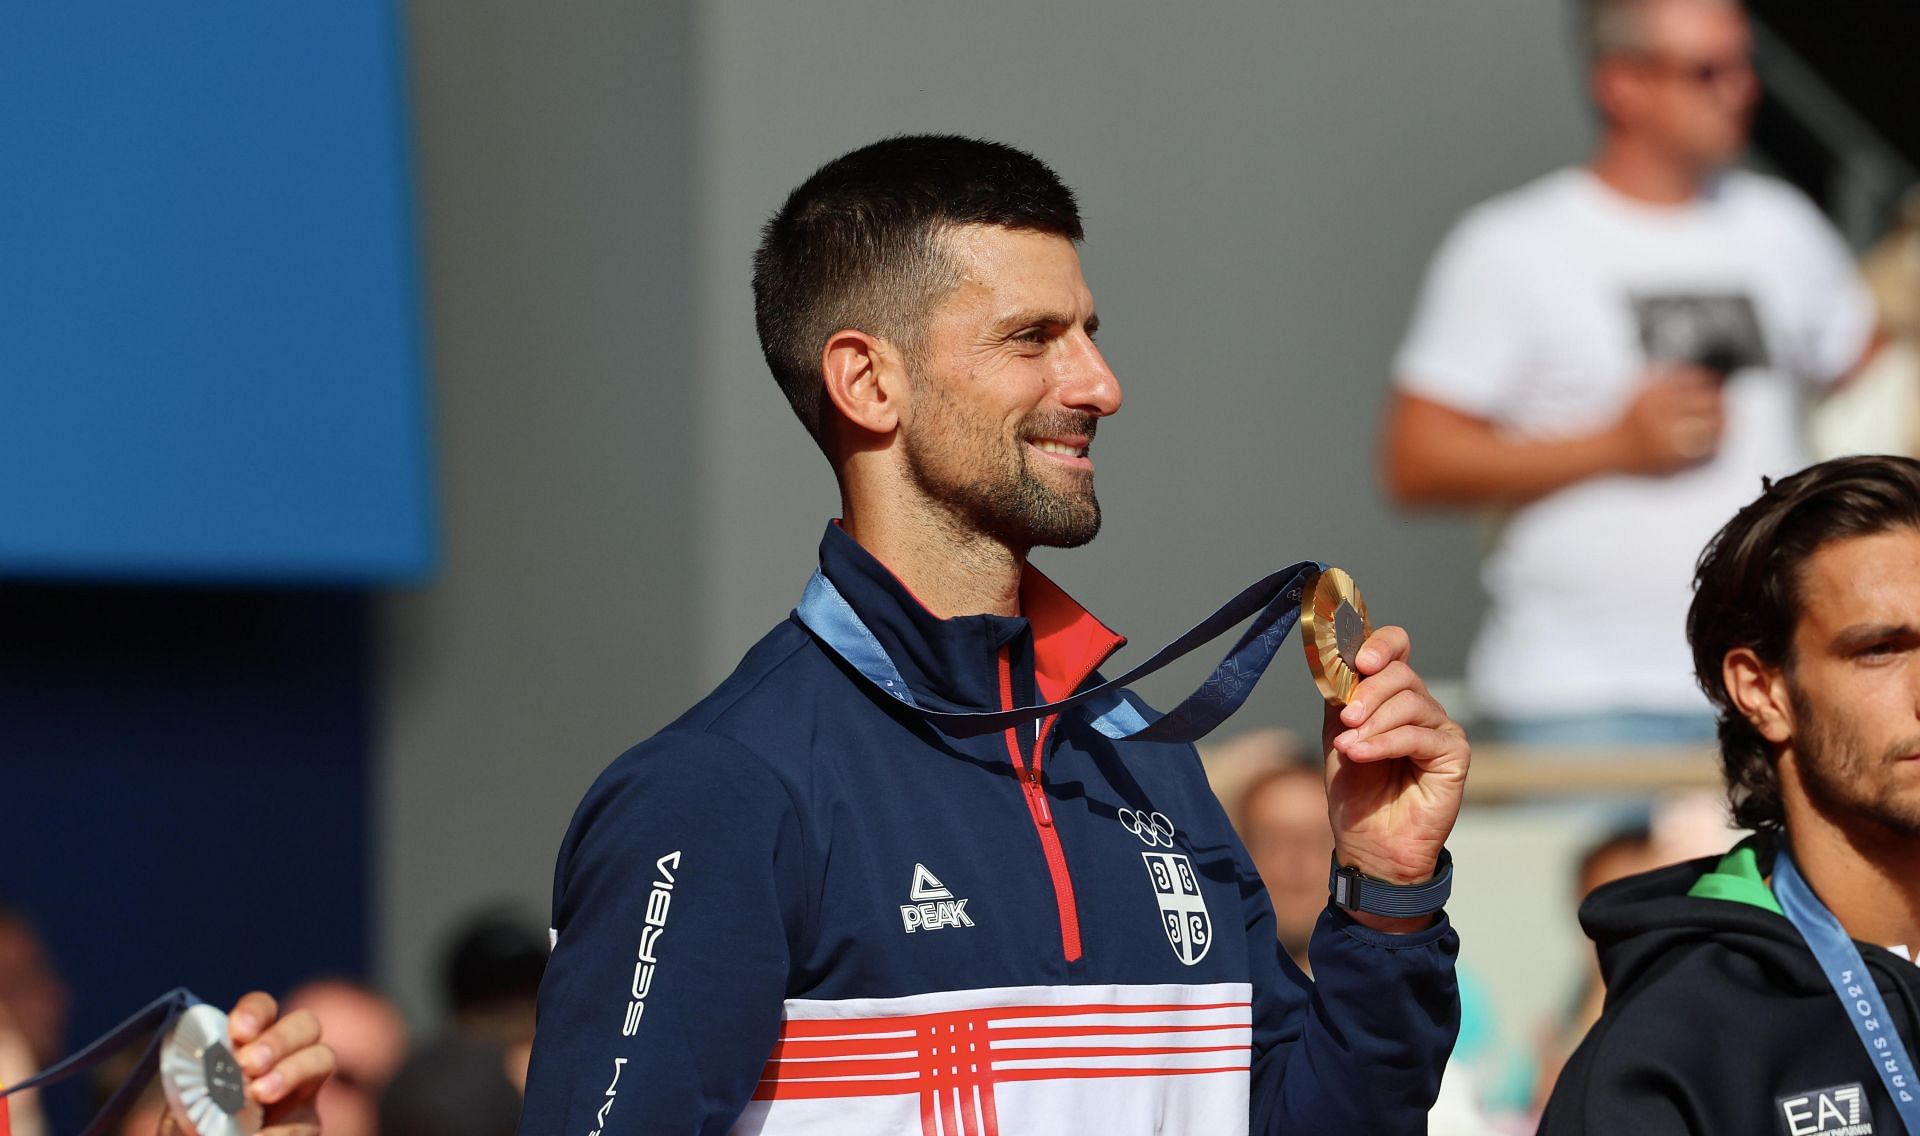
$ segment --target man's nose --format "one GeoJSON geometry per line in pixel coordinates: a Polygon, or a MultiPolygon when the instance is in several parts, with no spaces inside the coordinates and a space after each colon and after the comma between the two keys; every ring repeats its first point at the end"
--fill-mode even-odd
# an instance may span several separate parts
{"type": "Polygon", "coordinates": [[[1098,416],[1111,415],[1119,409],[1123,401],[1121,386],[1095,342],[1082,333],[1071,356],[1060,386],[1059,397],[1063,406],[1098,416]]]}

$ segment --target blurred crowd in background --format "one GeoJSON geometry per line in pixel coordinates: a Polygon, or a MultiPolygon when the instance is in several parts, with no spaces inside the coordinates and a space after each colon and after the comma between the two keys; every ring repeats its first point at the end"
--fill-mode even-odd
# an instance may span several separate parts
{"type": "MultiPolygon", "coordinates": [[[[1760,484],[1818,458],[1865,451],[1920,455],[1920,190],[1911,190],[1859,256],[1805,196],[1772,176],[1736,169],[1761,90],[1748,23],[1733,4],[1677,0],[1647,5],[1596,4],[1585,42],[1602,137],[1589,159],[1473,209],[1439,247],[1387,387],[1353,394],[1385,409],[1379,461],[1388,496],[1403,507],[1456,506],[1485,515],[1488,609],[1455,699],[1492,778],[1505,760],[1550,768],[1498,794],[1515,808],[1570,820],[1585,843],[1555,905],[1568,935],[1580,900],[1611,879],[1723,850],[1735,842],[1713,776],[1714,722],[1693,683],[1683,629],[1691,566],[1703,542],[1760,484]],[[1597,793],[1567,793],[1583,762],[1631,767],[1634,746],[1668,757],[1684,750],[1694,775],[1655,784],[1624,775],[1597,793]]],[[[502,906],[449,930],[440,956],[438,1024],[413,1021],[363,974],[319,975],[281,993],[286,1006],[316,1013],[340,1065],[319,1106],[329,1136],[512,1133],[532,1035],[534,1001],[548,947],[543,919],[502,906]]],[[[1212,783],[1270,889],[1283,945],[1308,972],[1307,934],[1326,901],[1331,838],[1313,724],[1226,737],[1202,749],[1212,783]]],[[[1556,1071],[1598,1013],[1604,990],[1589,951],[1587,965],[1536,979],[1558,990],[1558,1014],[1497,1023],[1487,975],[1463,960],[1464,1027],[1432,1126],[1440,1135],[1528,1131],[1556,1071]]],[[[81,1041],[67,1030],[69,991],[29,909],[0,909],[0,1080],[15,1080],[81,1041]]],[[[130,1136],[155,1132],[160,1104],[152,1093],[119,1129],[130,1136]]],[[[32,1105],[15,1105],[14,1132],[37,1136],[32,1105]]],[[[125,1067],[107,1067],[95,1088],[111,1090],[125,1067]]]]}
{"type": "MultiPolygon", "coordinates": [[[[1306,973],[1313,973],[1307,947],[1315,922],[1326,906],[1328,865],[1333,849],[1322,763],[1314,748],[1283,729],[1248,733],[1202,750],[1211,782],[1242,837],[1272,899],[1281,943],[1306,973]]],[[[1478,1136],[1531,1132],[1563,1063],[1601,1013],[1605,990],[1597,963],[1589,951],[1580,967],[1548,978],[1557,990],[1558,1010],[1503,1032],[1521,1039],[1516,1043],[1501,1037],[1488,991],[1502,976],[1482,973],[1469,963],[1461,964],[1462,1029],[1429,1124],[1435,1136],[1478,1136]]],[[[1571,924],[1577,907],[1596,887],[1668,864],[1724,853],[1740,835],[1729,828],[1720,793],[1710,790],[1682,790],[1644,797],[1613,796],[1599,810],[1556,804],[1538,806],[1599,834],[1580,849],[1572,873],[1561,883],[1561,918],[1571,924]]]]}

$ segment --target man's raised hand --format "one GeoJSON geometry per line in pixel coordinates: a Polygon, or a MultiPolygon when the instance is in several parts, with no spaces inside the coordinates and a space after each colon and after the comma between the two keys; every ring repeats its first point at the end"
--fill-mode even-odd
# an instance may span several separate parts
{"type": "MultiPolygon", "coordinates": [[[[1368,637],[1354,661],[1362,678],[1345,707],[1328,706],[1323,728],[1330,819],[1339,863],[1392,884],[1414,884],[1432,878],[1439,855],[1461,809],[1470,755],[1466,734],[1447,714],[1409,664],[1410,638],[1402,627],[1379,627],[1368,637]]],[[[1408,920],[1356,914],[1358,920],[1382,930],[1411,930],[1431,922],[1428,918],[1408,920]]]]}

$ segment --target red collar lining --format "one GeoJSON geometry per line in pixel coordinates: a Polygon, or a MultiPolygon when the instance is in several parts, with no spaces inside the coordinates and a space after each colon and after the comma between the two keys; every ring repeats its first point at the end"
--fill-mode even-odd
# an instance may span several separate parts
{"type": "Polygon", "coordinates": [[[1036,685],[1042,701],[1054,702],[1072,695],[1097,668],[1127,641],[1107,627],[1036,568],[1027,563],[1023,569],[1020,591],[1021,611],[1032,627],[1036,685]]]}
{"type": "MultiPolygon", "coordinates": [[[[1024,564],[1020,586],[1020,614],[1029,621],[1034,647],[1036,688],[1043,703],[1068,698],[1116,651],[1126,643],[1126,638],[1111,630],[1029,562],[1024,564]]],[[[924,611],[927,607],[885,564],[880,565],[901,589],[924,611]]],[[[845,532],[841,518],[833,518],[830,525],[845,532]]]]}

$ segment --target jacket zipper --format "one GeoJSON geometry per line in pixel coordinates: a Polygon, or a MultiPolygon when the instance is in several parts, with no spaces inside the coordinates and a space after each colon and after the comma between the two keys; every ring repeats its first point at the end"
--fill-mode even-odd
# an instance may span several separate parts
{"type": "MultiPolygon", "coordinates": [[[[1042,768],[1046,742],[1058,716],[1053,714],[1037,722],[1031,764],[1025,760],[1016,728],[1011,727],[1004,731],[1004,737],[1047,863],[1056,900],[1064,955],[1068,962],[1078,961],[1083,953],[1077,911],[1077,904],[1064,852],[1054,823],[1042,777],[1042,768]]],[[[998,656],[1002,709],[1015,708],[1011,663],[1007,648],[1001,647],[998,656]]]]}

